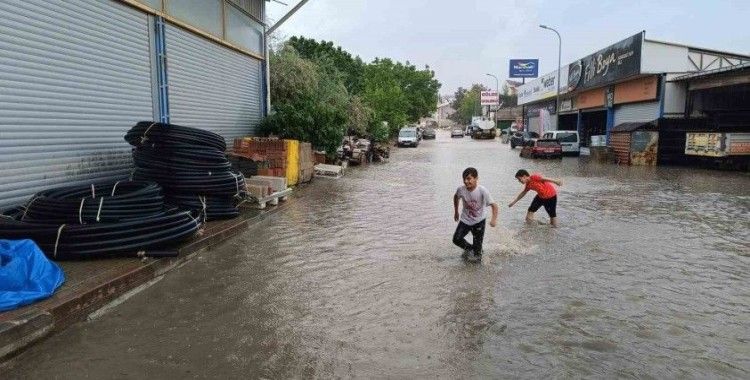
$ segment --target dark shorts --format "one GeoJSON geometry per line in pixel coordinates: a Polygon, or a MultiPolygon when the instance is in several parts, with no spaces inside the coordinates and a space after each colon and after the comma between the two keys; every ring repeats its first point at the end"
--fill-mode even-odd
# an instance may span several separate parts
{"type": "Polygon", "coordinates": [[[545,199],[540,198],[537,194],[533,200],[531,204],[528,209],[529,212],[537,212],[542,205],[546,211],[551,218],[556,218],[556,211],[557,197],[555,196],[551,198],[545,199]]]}

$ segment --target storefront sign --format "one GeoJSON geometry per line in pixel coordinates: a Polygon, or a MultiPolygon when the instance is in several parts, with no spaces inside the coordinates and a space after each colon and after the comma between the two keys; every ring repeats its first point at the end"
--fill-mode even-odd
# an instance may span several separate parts
{"type": "Polygon", "coordinates": [[[592,108],[597,107],[601,107],[605,105],[605,88],[598,88],[580,93],[577,97],[576,102],[578,109],[592,108]]]}
{"type": "Polygon", "coordinates": [[[499,105],[499,99],[498,92],[496,91],[481,91],[480,97],[480,104],[483,106],[487,105],[490,106],[494,106],[499,105]]]}
{"type": "Polygon", "coordinates": [[[538,59],[511,59],[509,66],[509,78],[534,78],[538,77],[538,59]]]}
{"type": "Polygon", "coordinates": [[[651,76],[633,80],[615,85],[614,96],[614,103],[618,104],[643,101],[653,100],[657,98],[658,84],[658,76],[651,76]]]}
{"type": "Polygon", "coordinates": [[[614,82],[640,73],[640,65],[643,34],[639,33],[626,39],[601,50],[569,65],[567,86],[569,91],[587,89],[606,85],[614,82]]]}
{"type": "Polygon", "coordinates": [[[557,86],[557,72],[552,72],[541,77],[529,83],[523,85],[518,88],[518,104],[520,105],[551,97],[556,96],[557,86]]]}

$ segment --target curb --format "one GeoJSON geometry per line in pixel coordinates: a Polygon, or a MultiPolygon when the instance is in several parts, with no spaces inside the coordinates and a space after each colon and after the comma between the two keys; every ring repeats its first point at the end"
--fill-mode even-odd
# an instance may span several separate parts
{"type": "Polygon", "coordinates": [[[259,222],[276,212],[286,208],[288,204],[293,203],[291,199],[275,207],[263,210],[244,210],[240,218],[233,220],[207,223],[207,232],[177,249],[180,255],[174,258],[149,259],[143,264],[119,273],[115,276],[102,280],[94,286],[83,291],[72,294],[53,296],[45,301],[42,310],[32,308],[22,314],[17,314],[18,311],[7,312],[10,317],[0,314],[0,364],[19,354],[32,345],[79,322],[86,320],[90,314],[104,307],[130,291],[151,281],[189,262],[200,253],[207,251],[240,234],[249,226],[259,222]]]}

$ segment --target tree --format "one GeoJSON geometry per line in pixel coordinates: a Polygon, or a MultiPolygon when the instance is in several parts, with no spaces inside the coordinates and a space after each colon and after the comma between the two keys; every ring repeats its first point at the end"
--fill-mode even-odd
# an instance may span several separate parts
{"type": "Polygon", "coordinates": [[[459,87],[454,96],[455,98],[451,105],[456,111],[450,118],[460,124],[470,124],[472,116],[476,116],[481,115],[482,110],[480,105],[481,91],[487,91],[487,88],[481,84],[473,84],[470,90],[459,87]]]}
{"type": "Polygon", "coordinates": [[[341,142],[348,122],[349,96],[337,72],[323,67],[303,58],[290,46],[284,46],[280,52],[272,52],[270,56],[271,72],[271,93],[273,113],[261,122],[261,132],[294,139],[311,142],[315,147],[325,149],[328,154],[333,155],[341,142]]]}
{"type": "Polygon", "coordinates": [[[354,57],[339,46],[335,46],[332,42],[323,41],[319,42],[313,39],[309,39],[295,36],[288,39],[288,44],[295,48],[301,57],[316,62],[322,60],[328,60],[330,64],[323,65],[337,69],[343,76],[343,81],[345,86],[350,94],[356,95],[361,93],[363,84],[362,83],[364,71],[366,64],[358,57],[354,57]]]}
{"type": "Polygon", "coordinates": [[[392,61],[385,59],[384,60],[376,59],[374,62],[366,66],[364,78],[363,100],[374,110],[373,126],[377,127],[379,123],[384,121],[388,123],[391,134],[408,122],[407,109],[407,96],[405,95],[397,78],[392,61]]]}

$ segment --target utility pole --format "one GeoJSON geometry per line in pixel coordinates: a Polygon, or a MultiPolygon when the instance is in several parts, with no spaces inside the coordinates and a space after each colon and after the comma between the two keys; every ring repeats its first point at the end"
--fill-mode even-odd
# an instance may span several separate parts
{"type": "MultiPolygon", "coordinates": [[[[496,82],[496,92],[498,96],[498,110],[499,108],[499,81],[497,77],[495,75],[487,73],[486,75],[494,78],[496,82]]],[[[494,123],[496,129],[497,127],[497,109],[494,114],[494,123]]]]}
{"type": "Polygon", "coordinates": [[[554,29],[545,25],[539,25],[541,28],[553,31],[557,35],[559,44],[558,45],[558,60],[557,77],[557,81],[556,104],[555,116],[557,120],[556,125],[559,124],[560,90],[560,85],[561,79],[560,75],[561,55],[561,37],[557,30],[554,29]]]}

